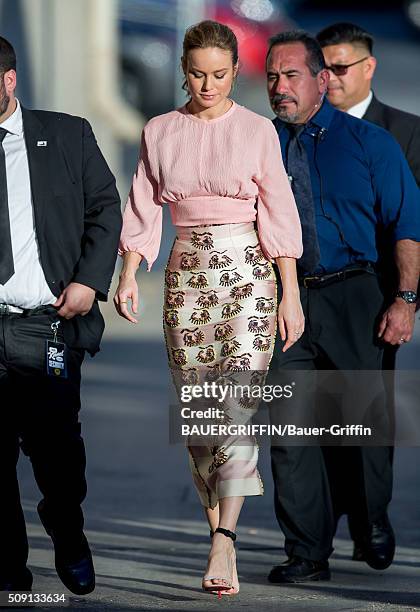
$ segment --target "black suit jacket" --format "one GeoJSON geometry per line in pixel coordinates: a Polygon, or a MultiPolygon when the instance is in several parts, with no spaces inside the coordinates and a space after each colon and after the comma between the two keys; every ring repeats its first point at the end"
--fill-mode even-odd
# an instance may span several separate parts
{"type": "MultiPolygon", "coordinates": [[[[415,178],[420,188],[420,117],[414,115],[386,105],[373,96],[371,101],[363,118],[382,127],[390,132],[399,143],[415,178]]],[[[397,289],[398,277],[393,254],[393,249],[389,245],[394,243],[390,232],[383,230],[378,232],[378,250],[380,254],[378,262],[378,268],[383,279],[383,287],[388,298],[391,302],[397,289]]]]}
{"type": "Polygon", "coordinates": [[[418,185],[420,186],[420,117],[394,108],[384,104],[374,96],[368,107],[363,119],[379,125],[389,131],[399,143],[403,151],[418,185]]]}
{"type": "MultiPolygon", "coordinates": [[[[33,111],[22,108],[24,134],[28,157],[36,233],[39,247],[41,264],[48,284],[53,294],[58,297],[65,287],[72,281],[86,285],[96,290],[97,299],[106,300],[114,270],[121,227],[121,215],[120,200],[115,183],[115,179],[100,151],[90,125],[85,119],[60,113],[41,111],[33,111]]],[[[64,337],[67,345],[73,348],[83,348],[94,354],[98,349],[104,326],[103,319],[96,299],[94,305],[86,316],[62,321],[64,337]]]]}

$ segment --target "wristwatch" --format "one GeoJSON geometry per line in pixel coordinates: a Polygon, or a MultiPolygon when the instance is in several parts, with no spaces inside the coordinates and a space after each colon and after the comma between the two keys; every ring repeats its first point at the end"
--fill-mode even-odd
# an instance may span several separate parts
{"type": "Polygon", "coordinates": [[[404,291],[399,291],[396,293],[396,297],[400,297],[401,298],[408,304],[415,304],[417,300],[417,293],[413,291],[409,290],[410,291],[406,291],[402,290],[404,291]]]}

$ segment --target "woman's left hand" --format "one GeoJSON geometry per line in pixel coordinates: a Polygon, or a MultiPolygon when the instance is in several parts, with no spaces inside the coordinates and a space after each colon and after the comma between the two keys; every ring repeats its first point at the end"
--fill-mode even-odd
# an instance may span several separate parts
{"type": "Polygon", "coordinates": [[[304,331],[305,320],[300,300],[299,294],[285,296],[284,294],[278,308],[278,325],[281,338],[285,343],[281,352],[286,352],[302,335],[304,331]]]}

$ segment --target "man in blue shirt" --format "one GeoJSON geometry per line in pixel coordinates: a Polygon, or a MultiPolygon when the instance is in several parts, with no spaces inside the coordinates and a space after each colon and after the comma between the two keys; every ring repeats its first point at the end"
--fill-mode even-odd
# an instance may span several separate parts
{"type": "MultiPolygon", "coordinates": [[[[296,392],[292,412],[296,419],[303,413],[310,415],[315,411],[315,390],[309,370],[366,370],[374,372],[381,369],[383,346],[401,344],[410,340],[413,332],[417,283],[420,269],[420,212],[418,188],[398,144],[388,132],[333,108],[325,98],[329,77],[319,44],[303,31],[282,33],[271,39],[267,60],[267,85],[284,159],[301,217],[305,253],[298,266],[302,302],[306,320],[305,334],[286,354],[281,351],[282,343],[278,343],[272,370],[306,371],[296,392]],[[385,304],[375,266],[378,256],[376,245],[377,234],[382,227],[392,228],[399,285],[392,302],[385,304]]],[[[271,452],[275,492],[276,515],[286,538],[285,547],[289,560],[272,570],[268,579],[273,582],[294,582],[329,579],[328,558],[332,551],[332,541],[341,509],[333,506],[335,496],[330,484],[341,481],[348,494],[367,563],[378,570],[391,565],[396,544],[386,510],[392,494],[392,472],[387,446],[349,446],[345,447],[291,446],[274,439],[271,452]]],[[[281,412],[271,409],[271,419],[278,420],[281,412]]],[[[358,408],[357,392],[364,391],[355,388],[354,409],[358,408]]],[[[385,401],[379,407],[379,419],[385,411],[385,401]]]]}

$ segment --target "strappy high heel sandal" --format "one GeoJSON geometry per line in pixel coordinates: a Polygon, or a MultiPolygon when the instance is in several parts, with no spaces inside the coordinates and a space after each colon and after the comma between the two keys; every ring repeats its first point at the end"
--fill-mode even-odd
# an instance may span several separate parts
{"type": "MultiPolygon", "coordinates": [[[[235,560],[234,573],[231,568],[230,576],[214,576],[206,575],[203,579],[203,589],[207,592],[217,594],[218,598],[220,599],[222,595],[236,595],[239,591],[239,586],[236,568],[236,557],[235,560]],[[205,586],[204,583],[212,580],[219,580],[231,584],[214,584],[205,586]]],[[[210,537],[212,538],[216,532],[221,533],[227,537],[231,538],[234,543],[236,539],[236,534],[229,530],[222,528],[217,528],[214,532],[210,530],[210,537]]],[[[231,566],[231,562],[229,559],[229,565],[231,566]]]]}
{"type": "MultiPolygon", "coordinates": [[[[235,548],[234,551],[234,556],[235,556],[234,560],[235,564],[234,565],[234,569],[232,579],[232,587],[228,590],[222,591],[221,594],[230,596],[238,594],[240,589],[239,585],[239,581],[237,571],[236,561],[236,557],[235,548]]],[[[210,537],[212,538],[214,534],[214,531],[210,530],[210,537]]]]}

